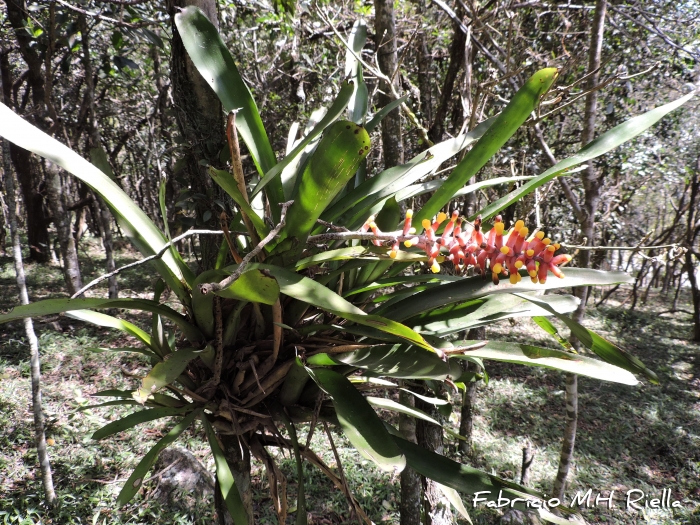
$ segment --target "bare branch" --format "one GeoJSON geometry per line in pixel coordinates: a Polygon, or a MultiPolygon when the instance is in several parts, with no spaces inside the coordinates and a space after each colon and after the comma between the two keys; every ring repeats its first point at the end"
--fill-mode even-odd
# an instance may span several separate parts
{"type": "MultiPolygon", "coordinates": [[[[83,293],[97,284],[128,269],[138,266],[147,262],[161,258],[171,246],[184,239],[193,235],[204,235],[211,234],[220,235],[224,233],[223,231],[211,230],[189,230],[168,242],[155,254],[135,262],[126,265],[117,269],[112,272],[103,275],[92,281],[72,295],[71,299],[75,298],[83,294],[83,293]]],[[[240,235],[246,235],[241,232],[234,232],[240,235]]]]}
{"type": "Polygon", "coordinates": [[[286,223],[286,215],[288,207],[292,205],[294,201],[289,201],[280,204],[282,207],[280,223],[245,256],[235,271],[227,278],[218,283],[208,283],[199,285],[200,293],[205,294],[218,291],[228,287],[236,281],[240,277],[251,260],[259,254],[265,246],[277,236],[286,223]]]}

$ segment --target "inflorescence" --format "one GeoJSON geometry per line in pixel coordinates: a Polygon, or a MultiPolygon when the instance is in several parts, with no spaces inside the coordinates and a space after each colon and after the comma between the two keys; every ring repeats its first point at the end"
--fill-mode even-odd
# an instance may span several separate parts
{"type": "MultiPolygon", "coordinates": [[[[440,263],[447,259],[460,271],[473,266],[483,275],[490,271],[494,284],[498,284],[500,275],[508,276],[511,284],[515,284],[522,280],[518,270],[525,267],[533,283],[545,283],[549,272],[560,278],[565,277],[558,266],[569,262],[572,258],[567,254],[554,255],[561,246],[545,237],[544,232],[539,231],[527,239],[529,231],[522,220],[518,220],[510,231],[505,234],[505,226],[500,215],[495,217],[493,226],[488,233],[481,232],[481,217],[476,218],[473,225],[461,219],[455,210],[439,236],[438,231],[440,225],[447,220],[447,215],[441,212],[431,221],[427,219],[423,220],[422,225],[425,231],[422,235],[416,235],[416,229],[412,227],[413,210],[408,210],[404,221],[403,232],[404,244],[407,248],[416,247],[424,250],[428,257],[428,263],[432,272],[436,273],[440,271],[440,263]]],[[[381,234],[372,216],[364,224],[360,231],[366,232],[370,230],[376,235],[381,234]]],[[[394,239],[389,256],[395,259],[400,249],[399,239],[394,239]]],[[[375,245],[381,246],[384,242],[378,239],[373,241],[375,245]]]]}

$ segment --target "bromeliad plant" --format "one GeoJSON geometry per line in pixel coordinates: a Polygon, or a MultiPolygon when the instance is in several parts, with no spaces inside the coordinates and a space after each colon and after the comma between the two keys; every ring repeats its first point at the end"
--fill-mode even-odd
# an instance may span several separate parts
{"type": "MultiPolygon", "coordinates": [[[[299,469],[297,524],[306,522],[302,461],[314,463],[341,485],[330,469],[296,437],[296,424],[321,420],[338,424],[359,453],[389,472],[409,466],[440,483],[451,500],[459,505],[458,493],[485,492],[542,501],[541,494],[428,451],[406,440],[374,410],[379,407],[435,422],[429,415],[385,397],[365,396],[369,389],[398,389],[397,380],[426,380],[459,382],[465,380],[459,361],[491,359],[556,369],[634,386],[637,374],[655,382],[657,377],[636,358],[565,316],[578,304],[568,295],[538,295],[544,290],[630,281],[626,274],[570,268],[564,276],[558,268],[569,256],[556,254],[558,246],[518,222],[508,231],[496,213],[546,182],[636,136],[690,98],[686,97],[634,118],[601,136],[578,152],[487,207],[469,222],[441,212],[454,198],[484,186],[513,180],[500,178],[465,186],[530,115],[558,76],[552,67],[535,73],[500,114],[469,132],[434,146],[407,163],[365,179],[364,160],[371,147],[369,133],[395,104],[366,120],[367,90],[357,61],[325,116],[277,162],[253,99],[216,30],[199,10],[189,7],[176,16],[177,27],[193,61],[230,113],[228,131],[232,172],[210,169],[211,178],[229,194],[236,214],[230,229],[248,232],[233,239],[227,230],[217,268],[195,276],[173,244],[110,178],[74,152],[33,127],[4,106],[0,106],[0,135],[54,162],[91,186],[109,205],[121,227],[144,256],[151,257],[161,277],[153,300],[81,298],[46,300],[1,314],[0,322],[61,312],[80,320],[125,331],[140,342],[134,350],[148,357],[153,367],[133,390],[100,392],[138,410],[95,431],[94,439],[106,439],[120,431],[160,418],[176,418],[175,424],[140,462],[117,497],[122,506],[134,497],[158,453],[195,422],[200,420],[212,450],[221,495],[236,525],[252,523],[251,498],[237,489],[247,472],[236,459],[240,447],[259,458],[267,468],[281,524],[288,509],[278,469],[266,448],[283,446],[293,449],[299,469]],[[552,335],[559,336],[547,316],[559,317],[598,359],[570,352],[508,342],[460,341],[453,335],[470,328],[517,316],[531,316],[552,335]],[[153,320],[148,332],[129,321],[94,311],[108,308],[150,312],[153,320]],[[242,137],[261,176],[254,187],[246,185],[238,149],[237,134],[242,137]],[[399,201],[433,191],[423,208],[407,215],[400,230],[399,201]],[[444,162],[471,145],[470,150],[448,176],[421,183],[444,162]],[[440,261],[451,261],[460,271],[472,265],[483,275],[469,276],[440,274],[440,261]],[[175,309],[159,301],[166,285],[175,293],[181,306],[175,309]],[[268,209],[274,228],[265,221],[259,210],[268,209]],[[493,219],[490,233],[482,233],[482,225],[493,219]],[[432,273],[415,271],[426,262],[432,273]],[[412,230],[412,222],[424,226],[419,233],[412,230]],[[353,120],[341,119],[348,107],[353,120]],[[229,252],[235,264],[224,264],[229,252]],[[546,279],[549,271],[559,279],[546,279]]],[[[357,23],[348,45],[357,52],[364,45],[365,27],[357,23]]],[[[562,506],[563,518],[539,509],[545,518],[565,523],[578,517],[562,506]]]]}

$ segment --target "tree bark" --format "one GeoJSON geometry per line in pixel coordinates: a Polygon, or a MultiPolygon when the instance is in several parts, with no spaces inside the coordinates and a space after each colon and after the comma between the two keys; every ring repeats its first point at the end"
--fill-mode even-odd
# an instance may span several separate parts
{"type": "MultiPolygon", "coordinates": [[[[429,131],[429,136],[432,142],[437,144],[442,141],[445,128],[445,122],[453,96],[454,88],[458,73],[464,64],[465,50],[467,36],[461,29],[458,23],[454,22],[453,38],[450,48],[450,58],[443,86],[439,104],[435,114],[433,123],[429,131]]],[[[457,17],[461,20],[464,16],[464,10],[460,5],[457,10],[457,17]]]]}
{"type": "MultiPolygon", "coordinates": [[[[101,162],[96,164],[107,163],[107,156],[101,144],[101,138],[98,125],[95,103],[95,87],[93,79],[93,70],[90,56],[89,31],[85,15],[79,14],[78,21],[81,35],[83,55],[82,59],[85,76],[85,96],[87,100],[88,110],[89,145],[90,153],[92,159],[99,155],[101,162]]],[[[107,273],[113,272],[116,268],[114,257],[114,252],[112,230],[112,215],[106,203],[100,196],[96,195],[97,206],[92,207],[98,212],[95,222],[99,225],[105,252],[107,273]]],[[[118,298],[118,291],[117,276],[113,275],[108,280],[108,298],[113,299],[118,298]]],[[[100,169],[107,170],[107,175],[112,176],[110,167],[97,165],[100,169]]]]}
{"type": "MultiPolygon", "coordinates": [[[[170,75],[176,118],[186,149],[186,164],[182,173],[187,180],[193,192],[209,196],[208,203],[196,202],[197,218],[202,219],[205,212],[211,211],[211,218],[204,226],[218,230],[217,215],[213,208],[213,201],[223,196],[213,184],[205,166],[201,165],[200,160],[216,167],[220,165],[219,155],[225,145],[224,124],[221,102],[205,80],[199,73],[187,54],[173,19],[179,7],[198,6],[218,29],[217,1],[213,0],[167,0],[168,11],[172,22],[171,65],[170,75]]],[[[219,247],[219,241],[213,236],[201,236],[200,243],[202,254],[201,264],[205,270],[214,266],[219,247]]]]}
{"type": "MultiPolygon", "coordinates": [[[[407,466],[401,473],[400,478],[401,499],[400,502],[400,525],[421,525],[421,477],[416,471],[407,466]]],[[[405,414],[399,414],[399,430],[406,439],[417,444],[416,427],[416,419],[405,414]]],[[[404,391],[400,391],[399,396],[399,400],[403,405],[414,406],[414,396],[404,391]]]]}
{"type": "MultiPolygon", "coordinates": [[[[471,381],[466,385],[466,389],[463,394],[462,405],[461,409],[459,433],[466,439],[459,442],[459,448],[461,452],[471,456],[473,452],[473,424],[474,408],[476,401],[476,393],[477,381],[471,381]]],[[[467,339],[472,340],[485,340],[486,336],[485,331],[485,327],[478,327],[468,331],[467,339]]],[[[464,371],[477,372],[479,367],[475,364],[464,360],[464,371]]]]}
{"type": "MultiPolygon", "coordinates": [[[[424,501],[425,525],[453,525],[453,517],[450,504],[435,481],[423,477],[424,501]]],[[[417,440],[419,445],[440,455],[444,455],[444,446],[442,428],[426,421],[418,420],[416,425],[417,433],[417,440]]],[[[441,422],[442,416],[433,405],[416,399],[416,407],[422,410],[435,419],[441,422]]]]}
{"type": "MultiPolygon", "coordinates": [[[[574,450],[578,415],[578,390],[577,375],[566,374],[566,423],[558,470],[553,489],[555,496],[563,500],[566,483],[574,450]]],[[[588,246],[595,246],[595,216],[600,198],[600,189],[604,175],[599,176],[590,162],[582,177],[584,187],[583,220],[580,228],[588,246]]],[[[604,27],[607,5],[607,0],[597,0],[591,35],[588,70],[590,76],[587,85],[587,90],[599,84],[604,27]]],[[[597,107],[597,91],[591,91],[586,98],[583,127],[581,141],[584,146],[594,139],[597,107]]],[[[581,287],[574,290],[581,302],[572,317],[579,324],[583,320],[589,288],[581,287]]],[[[581,250],[578,257],[578,266],[584,268],[590,265],[591,250],[581,250]]],[[[572,334],[571,341],[575,348],[579,347],[579,341],[572,334]]]]}
{"type": "MultiPolygon", "coordinates": [[[[42,407],[40,359],[39,353],[38,340],[33,328],[33,322],[31,318],[24,318],[25,331],[30,348],[30,363],[35,442],[40,467],[46,502],[49,507],[53,507],[56,502],[56,496],[53,484],[51,467],[47,449],[45,433],[45,422],[42,407]]],[[[22,254],[16,215],[16,208],[15,187],[10,165],[8,141],[2,139],[5,180],[5,184],[8,200],[9,222],[17,283],[21,304],[25,305],[29,303],[22,258],[22,254]]]]}
{"type": "Polygon", "coordinates": [[[82,288],[82,284],[75,240],[72,234],[71,221],[71,213],[67,211],[65,205],[62,179],[58,167],[49,161],[46,161],[45,168],[46,184],[48,201],[51,211],[59,242],[63,266],[64,279],[68,288],[68,293],[72,295],[82,288]]]}
{"type": "MultiPolygon", "coordinates": [[[[375,24],[377,55],[380,70],[391,79],[394,86],[398,89],[398,60],[396,38],[396,26],[393,0],[375,0],[375,24]]],[[[395,110],[386,115],[381,124],[382,136],[382,143],[385,169],[402,164],[404,160],[404,150],[402,137],[400,112],[395,110]]],[[[384,107],[393,100],[390,87],[382,81],[378,98],[379,107],[384,107]]]]}
{"type": "Polygon", "coordinates": [[[698,212],[698,202],[700,198],[700,160],[699,158],[690,186],[690,197],[688,213],[686,237],[686,242],[688,250],[685,255],[686,268],[690,285],[693,304],[693,313],[694,327],[693,340],[700,343],[700,287],[696,273],[697,266],[695,264],[694,260],[700,260],[700,256],[697,245],[697,240],[700,235],[700,212],[698,212]]]}
{"type": "MultiPolygon", "coordinates": [[[[49,244],[48,221],[44,209],[44,197],[39,188],[39,179],[36,175],[38,165],[34,160],[29,152],[11,143],[9,147],[9,156],[18,178],[23,198],[24,207],[26,212],[26,230],[30,254],[30,259],[36,262],[44,263],[49,261],[49,244]]],[[[12,92],[13,78],[8,54],[4,51],[0,56],[0,75],[2,82],[4,103],[9,107],[13,107],[12,100],[12,92]]]]}

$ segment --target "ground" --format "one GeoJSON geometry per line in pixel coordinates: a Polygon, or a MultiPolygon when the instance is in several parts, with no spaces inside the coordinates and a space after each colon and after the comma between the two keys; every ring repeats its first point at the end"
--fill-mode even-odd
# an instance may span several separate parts
{"type": "MultiPolygon", "coordinates": [[[[89,395],[104,389],[134,387],[136,379],[127,374],[146,370],[147,364],[139,354],[96,352],[92,348],[128,346],[128,338],[109,330],[92,327],[62,316],[34,320],[42,355],[43,390],[49,448],[60,507],[52,512],[45,509],[33,440],[28,351],[21,321],[2,326],[0,337],[0,524],[212,524],[212,501],[200,501],[197,508],[165,509],[150,496],[155,483],[149,481],[130,505],[117,510],[114,499],[138,461],[167,429],[166,423],[146,425],[99,442],[90,439],[93,432],[127,410],[116,407],[85,409],[99,401],[89,395]]],[[[580,416],[575,456],[566,503],[578,492],[606,497],[614,490],[612,509],[605,503],[581,511],[588,522],[618,524],[700,524],[700,346],[690,342],[692,331],[691,316],[683,312],[669,313],[670,299],[652,291],[646,304],[633,311],[620,303],[628,293],[624,289],[605,305],[590,311],[586,324],[643,360],[660,378],[659,386],[644,382],[633,388],[580,378],[580,416]],[[625,494],[632,489],[643,491],[649,501],[670,491],[670,499],[680,501],[681,509],[625,509],[625,494]]],[[[479,386],[474,439],[474,465],[510,480],[519,480],[522,448],[529,440],[536,453],[531,474],[531,488],[549,492],[555,472],[564,422],[564,375],[555,371],[488,362],[489,384],[479,386]]],[[[398,523],[398,476],[384,475],[358,456],[340,434],[333,433],[347,477],[357,498],[374,522],[398,523]]],[[[316,468],[305,465],[310,523],[324,524],[350,523],[347,501],[316,468]]],[[[55,266],[26,265],[30,300],[66,295],[59,269],[55,266]]],[[[529,320],[518,320],[514,325],[506,321],[488,329],[486,338],[518,340],[553,345],[548,336],[529,320]]],[[[254,466],[256,524],[275,523],[263,468],[254,466]]],[[[148,296],[153,278],[147,267],[120,275],[121,297],[148,296]]],[[[0,256],[0,311],[18,304],[12,259],[0,256]]],[[[214,471],[199,426],[184,433],[178,441],[214,471]]],[[[104,265],[98,253],[85,249],[81,263],[85,282],[100,274],[104,265]]],[[[471,509],[471,496],[463,498],[475,524],[496,523],[500,513],[480,506],[471,509]]],[[[287,453],[277,455],[288,481],[291,507],[295,502],[296,468],[287,453]]],[[[336,467],[322,427],[316,429],[312,443],[327,464],[336,467]]],[[[118,266],[137,259],[137,254],[124,250],[119,253],[118,266]]],[[[448,439],[448,453],[459,459],[456,444],[448,439]]],[[[689,297],[682,296],[680,308],[688,309],[689,297]]],[[[309,428],[300,428],[300,438],[304,440],[309,428]]],[[[456,412],[451,419],[456,428],[456,412]]]]}

